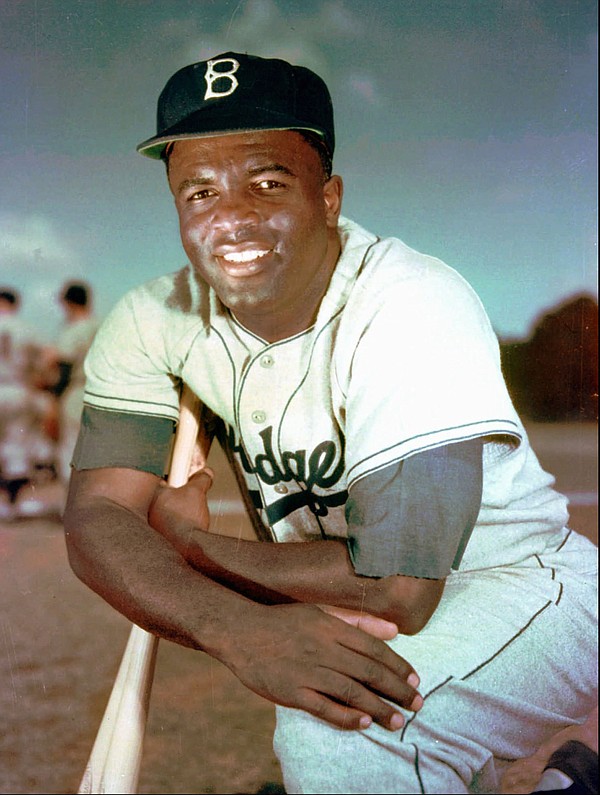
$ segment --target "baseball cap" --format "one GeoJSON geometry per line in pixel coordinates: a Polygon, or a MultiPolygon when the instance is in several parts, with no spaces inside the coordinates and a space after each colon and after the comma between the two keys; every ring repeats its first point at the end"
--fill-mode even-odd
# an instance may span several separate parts
{"type": "Polygon", "coordinates": [[[227,51],[210,59],[183,67],[170,78],[159,96],[157,110],[157,134],[136,146],[138,152],[151,158],[160,159],[168,143],[179,140],[257,130],[302,130],[310,132],[322,141],[332,157],[335,143],[332,101],[326,85],[320,77],[306,67],[295,66],[281,59],[261,57],[227,51]]]}

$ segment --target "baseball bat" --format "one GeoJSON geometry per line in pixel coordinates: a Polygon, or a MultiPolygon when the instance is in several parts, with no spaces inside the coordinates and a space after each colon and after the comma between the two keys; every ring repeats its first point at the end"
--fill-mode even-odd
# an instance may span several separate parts
{"type": "MultiPolygon", "coordinates": [[[[77,793],[116,793],[126,795],[137,792],[146,726],[159,638],[133,624],[127,644],[77,793]]],[[[180,412],[167,483],[177,488],[187,482],[192,464],[195,470],[200,469],[206,461],[210,440],[200,429],[200,402],[188,387],[184,387],[180,403],[180,412]]]]}

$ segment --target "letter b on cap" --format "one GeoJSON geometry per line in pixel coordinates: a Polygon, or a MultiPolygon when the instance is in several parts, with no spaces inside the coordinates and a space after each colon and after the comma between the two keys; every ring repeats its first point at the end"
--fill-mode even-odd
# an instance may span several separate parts
{"type": "Polygon", "coordinates": [[[240,65],[238,61],[232,58],[222,58],[224,59],[210,60],[207,63],[207,67],[204,78],[207,84],[207,89],[204,96],[205,101],[207,99],[223,97],[230,95],[235,91],[239,84],[235,74],[240,65]],[[226,90],[220,91],[214,91],[213,84],[218,80],[224,80],[228,83],[226,90]],[[215,70],[214,67],[221,64],[228,64],[231,68],[228,70],[215,70]]]}

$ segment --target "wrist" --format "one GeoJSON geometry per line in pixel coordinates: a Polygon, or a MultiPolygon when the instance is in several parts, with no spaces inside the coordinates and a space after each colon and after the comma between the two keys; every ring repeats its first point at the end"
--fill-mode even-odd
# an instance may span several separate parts
{"type": "Polygon", "coordinates": [[[219,603],[219,614],[205,615],[199,638],[199,648],[217,659],[235,673],[236,669],[246,656],[246,644],[243,639],[246,630],[257,626],[257,622],[261,619],[262,612],[269,608],[254,602],[246,597],[222,586],[216,585],[223,589],[224,594],[219,603]]]}

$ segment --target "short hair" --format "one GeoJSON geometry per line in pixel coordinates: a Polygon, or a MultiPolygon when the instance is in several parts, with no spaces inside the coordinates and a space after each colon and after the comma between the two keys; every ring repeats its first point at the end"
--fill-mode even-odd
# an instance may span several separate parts
{"type": "Polygon", "coordinates": [[[9,288],[4,287],[0,289],[0,299],[5,301],[16,307],[18,307],[20,303],[20,294],[16,290],[9,288]]]}
{"type": "Polygon", "coordinates": [[[330,153],[323,141],[317,136],[309,131],[303,130],[297,130],[298,134],[316,151],[319,156],[326,182],[332,176],[332,158],[330,153]]]}
{"type": "Polygon", "coordinates": [[[91,290],[87,284],[80,282],[69,282],[63,289],[61,297],[64,301],[81,306],[86,306],[90,300],[91,290]]]}

